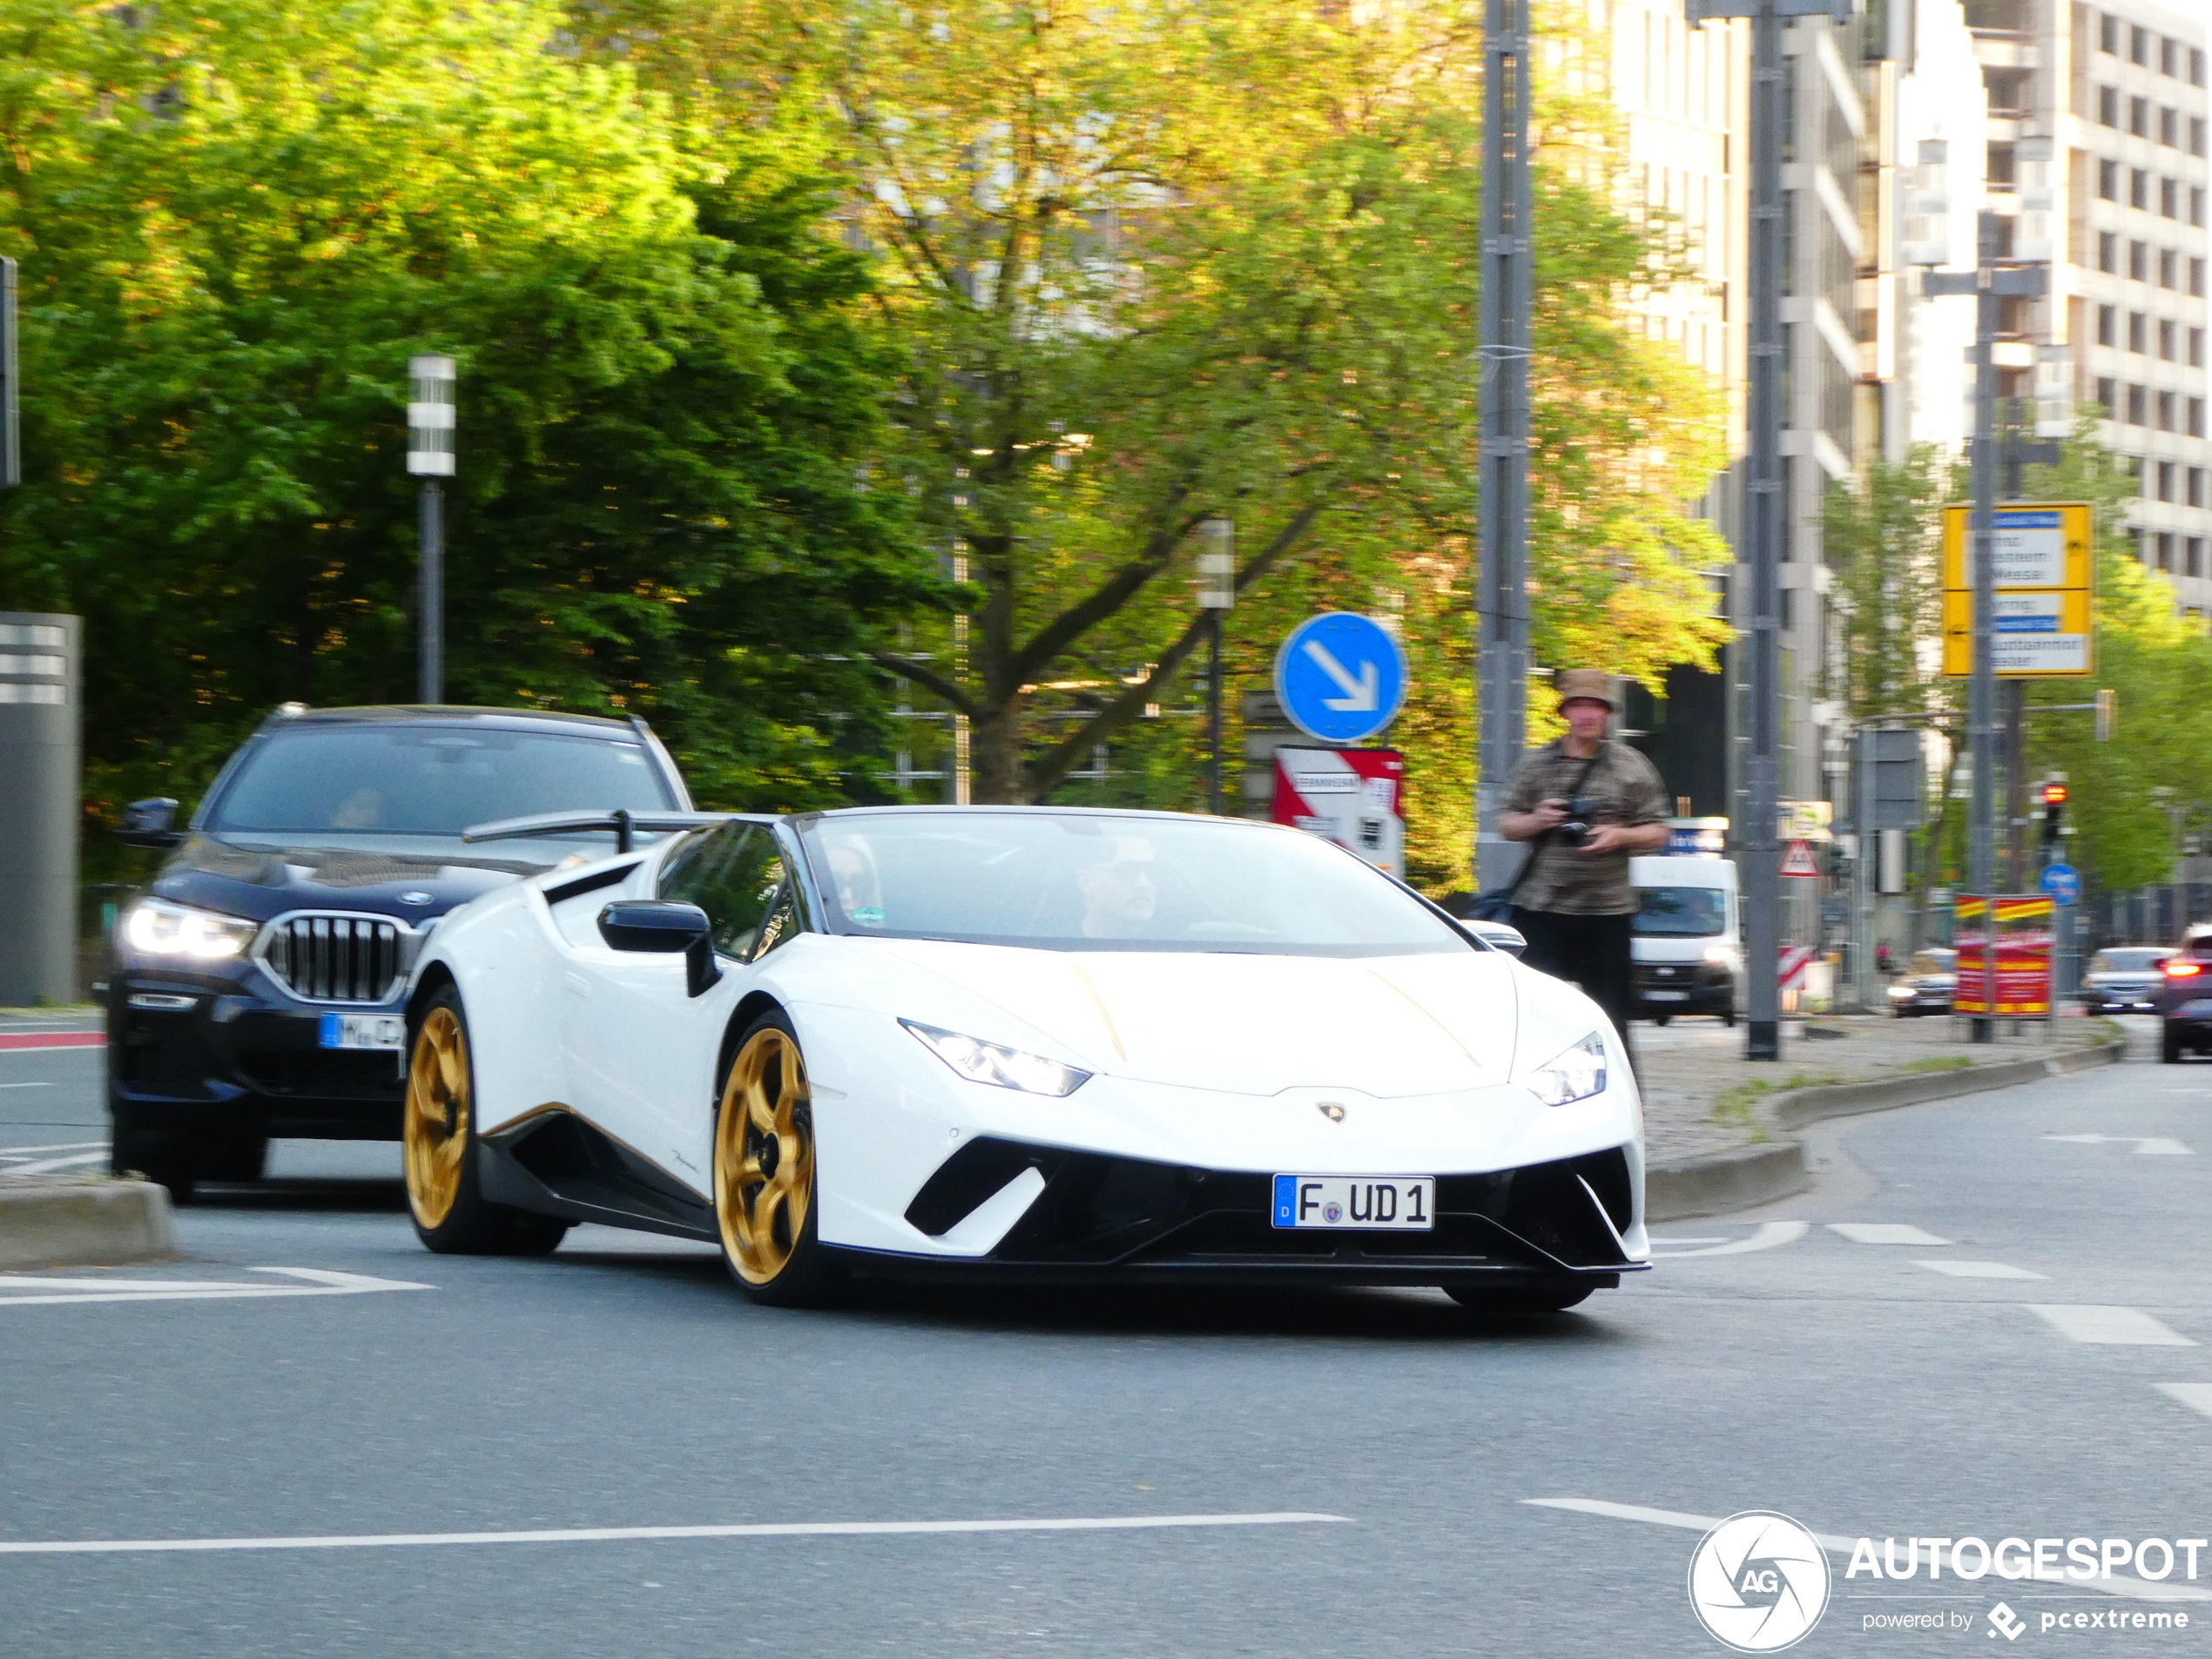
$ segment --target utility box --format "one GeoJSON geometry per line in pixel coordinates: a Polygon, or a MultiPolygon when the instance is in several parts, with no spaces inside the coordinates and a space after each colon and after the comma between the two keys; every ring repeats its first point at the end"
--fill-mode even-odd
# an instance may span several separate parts
{"type": "Polygon", "coordinates": [[[81,760],[81,619],[73,616],[0,612],[0,1008],[77,1001],[76,936],[81,760]]]}

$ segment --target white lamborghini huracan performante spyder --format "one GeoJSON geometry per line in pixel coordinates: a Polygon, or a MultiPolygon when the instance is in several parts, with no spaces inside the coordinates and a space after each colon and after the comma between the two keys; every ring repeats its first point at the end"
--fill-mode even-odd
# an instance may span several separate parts
{"type": "Polygon", "coordinates": [[[435,1251],[548,1251],[576,1221],[598,1222],[717,1242],[739,1285],[760,1302],[819,1302],[851,1276],[961,1275],[997,1280],[1298,1281],[1440,1286],[1468,1305],[1519,1312],[1565,1308],[1646,1264],[1641,1107],[1618,1035],[1578,989],[1532,971],[1354,855],[1298,831],[1228,819],[1108,810],[926,807],[859,809],[780,817],[566,814],[478,826],[475,840],[615,829],[621,852],[484,895],[440,924],[416,962],[408,1007],[405,1173],[416,1230],[435,1251]]]}

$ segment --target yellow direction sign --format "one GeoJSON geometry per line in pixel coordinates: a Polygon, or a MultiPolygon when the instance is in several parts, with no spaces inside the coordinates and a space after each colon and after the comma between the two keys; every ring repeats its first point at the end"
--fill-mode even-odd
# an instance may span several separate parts
{"type": "MultiPolygon", "coordinates": [[[[1993,544],[1994,670],[2000,678],[2082,677],[2094,672],[2092,614],[2094,569],[2094,522],[2090,502],[2011,503],[1996,508],[1993,544]]],[[[1962,677],[1973,672],[1972,508],[1965,503],[1945,508],[1943,543],[1945,673],[1962,677]]]]}

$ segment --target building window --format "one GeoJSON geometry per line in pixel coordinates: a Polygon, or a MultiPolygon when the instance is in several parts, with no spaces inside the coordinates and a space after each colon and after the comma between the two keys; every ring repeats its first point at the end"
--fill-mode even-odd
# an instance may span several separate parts
{"type": "Polygon", "coordinates": [[[2130,61],[2139,66],[2148,67],[2150,61],[2149,44],[2152,32],[2138,25],[2130,28],[2130,61]]]}
{"type": "Polygon", "coordinates": [[[2175,399],[2172,393],[2161,390],[2155,394],[2155,415],[2157,429],[2171,433],[2174,429],[2175,399]]]}
{"type": "Polygon", "coordinates": [[[2114,160],[2104,159],[2099,161],[2097,192],[2100,199],[2116,202],[2119,199],[2119,164],[2114,160]]]}
{"type": "Polygon", "coordinates": [[[2137,209],[2148,210],[2149,206],[2149,192],[2150,176],[2145,170],[2134,169],[2131,174],[2130,206],[2137,209]]]}
{"type": "Polygon", "coordinates": [[[2127,389],[2126,418],[2128,424],[2140,427],[2146,423],[2147,401],[2147,389],[2140,385],[2130,385],[2127,389]]]}
{"type": "Polygon", "coordinates": [[[2117,88],[2110,86],[2100,86],[2097,90],[2098,120],[2102,126],[2116,130],[2120,127],[2120,94],[2117,88]]]}
{"type": "Polygon", "coordinates": [[[2186,574],[2191,577],[2200,577],[2202,574],[2203,541],[2202,537],[2192,536],[2186,540],[2186,574]]]}
{"type": "Polygon", "coordinates": [[[2204,273],[2205,261],[2201,258],[2192,258],[2188,263],[2188,291],[2192,296],[2202,298],[2205,293],[2204,273]]]}
{"type": "Polygon", "coordinates": [[[2107,13],[2100,17],[2099,49],[2107,54],[2118,56],[2121,51],[2121,23],[2118,17],[2107,13]]]}
{"type": "Polygon", "coordinates": [[[2113,233],[2098,233],[2098,268],[2102,273],[2119,274],[2119,238],[2113,233]]]}
{"type": "Polygon", "coordinates": [[[2117,343],[2117,308],[2109,305],[2100,305],[2097,309],[2096,331],[2096,343],[2101,347],[2114,347],[2117,343]]]}
{"type": "Polygon", "coordinates": [[[2159,43],[2159,65],[2161,74],[2174,78],[2178,72],[2178,43],[2170,37],[2161,37],[2159,43]]]}
{"type": "Polygon", "coordinates": [[[2192,49],[2188,55],[2188,81],[2191,85],[2200,87],[2205,86],[2205,53],[2200,49],[2192,49]]]}
{"type": "Polygon", "coordinates": [[[2187,400],[2187,435],[2194,439],[2205,436],[2205,400],[2201,397],[2191,397],[2187,400]]]}
{"type": "Polygon", "coordinates": [[[2134,97],[2129,101],[2129,114],[2128,131],[2133,137],[2149,138],[2149,99],[2142,97],[2134,97]]]}
{"type": "Polygon", "coordinates": [[[2158,114],[2158,143],[2168,147],[2178,147],[2178,111],[2169,106],[2161,106],[2158,114]]]}
{"type": "Polygon", "coordinates": [[[2161,361],[2171,362],[2175,360],[2175,325],[2169,320],[2161,320],[2157,326],[2158,355],[2161,361]]]}
{"type": "Polygon", "coordinates": [[[2119,412],[2116,399],[2116,382],[2112,377],[2099,377],[2095,382],[2095,400],[2109,416],[2116,416],[2119,412]]]}
{"type": "Polygon", "coordinates": [[[2173,536],[2170,532],[2158,532],[2155,536],[2155,557],[2156,568],[2161,571],[2170,573],[2172,570],[2173,536]]]}
{"type": "Polygon", "coordinates": [[[2188,331],[2188,365],[2195,368],[2203,366],[2204,330],[2193,327],[2188,331]]]}
{"type": "Polygon", "coordinates": [[[2202,118],[2191,118],[2189,124],[2189,138],[2188,150],[2192,155],[2201,158],[2206,155],[2206,123],[2202,118]]]}
{"type": "Polygon", "coordinates": [[[2158,253],[2158,282],[2160,287],[2169,290],[2177,287],[2178,257],[2172,250],[2161,250],[2158,253]]]}
{"type": "Polygon", "coordinates": [[[2149,280],[2149,245],[2139,240],[2132,240],[2128,246],[2128,275],[2131,280],[2143,281],[2149,280]]]}
{"type": "Polygon", "coordinates": [[[2205,193],[2202,188],[2192,186],[2188,192],[2189,209],[2188,222],[2194,226],[2202,228],[2204,225],[2204,204],[2205,193]]]}
{"type": "Polygon", "coordinates": [[[2175,463],[2162,461],[2157,464],[2155,497],[2161,502],[2172,502],[2175,498],[2175,477],[2176,470],[2175,463]]]}
{"type": "Polygon", "coordinates": [[[2142,354],[2145,350],[2147,320],[2145,314],[2138,312],[2128,314],[2128,348],[2131,353],[2142,354]]]}
{"type": "Polygon", "coordinates": [[[2162,179],[2160,183],[2160,210],[2161,216],[2170,219],[2180,218],[2180,186],[2177,181],[2171,179],[2162,179]]]}
{"type": "Polygon", "coordinates": [[[2186,504],[2192,508],[2202,508],[2204,503],[2204,469],[2193,467],[2188,469],[2186,482],[2186,504]]]}

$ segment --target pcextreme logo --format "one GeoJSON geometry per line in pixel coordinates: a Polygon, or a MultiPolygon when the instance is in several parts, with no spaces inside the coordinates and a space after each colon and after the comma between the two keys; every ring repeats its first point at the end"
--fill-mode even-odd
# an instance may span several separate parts
{"type": "Polygon", "coordinates": [[[1831,1592],[1831,1575],[1825,1552],[1814,1535],[1794,1520],[1774,1512],[1751,1510],[1729,1516],[1705,1534],[1694,1552],[1689,1573],[1689,1597],[1694,1611],[1709,1633],[1729,1648],[1743,1653],[1771,1654],[1792,1646],[1812,1630],[1824,1612],[1831,1592]]]}

